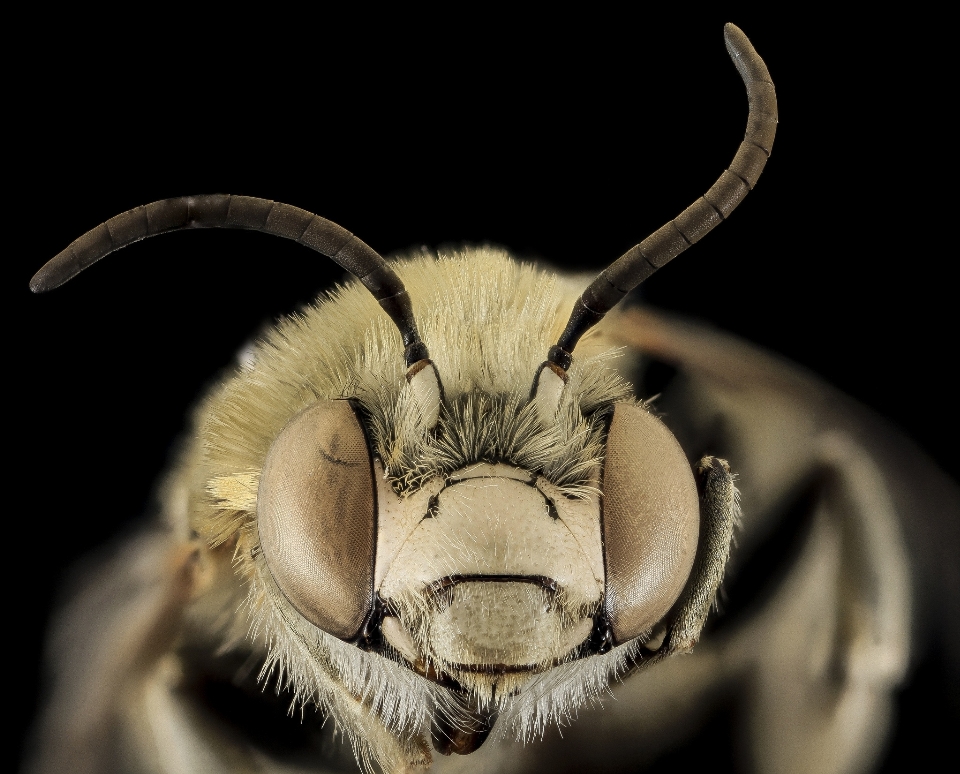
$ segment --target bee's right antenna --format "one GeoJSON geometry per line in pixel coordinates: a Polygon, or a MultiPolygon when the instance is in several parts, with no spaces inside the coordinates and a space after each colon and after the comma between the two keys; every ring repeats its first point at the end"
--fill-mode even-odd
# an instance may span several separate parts
{"type": "MultiPolygon", "coordinates": [[[[600,274],[578,299],[565,329],[556,344],[549,349],[547,365],[564,372],[570,367],[573,349],[583,334],[592,327],[630,291],[724,220],[755,185],[771,152],[778,121],[776,93],[767,68],[739,27],[729,23],[724,28],[726,47],[746,86],[749,104],[749,112],[745,136],[730,166],[707,192],[679,215],[625,253],[600,274]]],[[[543,372],[541,367],[533,389],[543,372]]]]}
{"type": "Polygon", "coordinates": [[[357,278],[371,293],[399,330],[404,345],[407,379],[426,426],[431,429],[437,425],[443,393],[439,375],[419,334],[410,299],[400,278],[379,254],[350,232],[324,218],[294,206],[254,197],[216,194],[165,199],[130,210],[114,217],[75,240],[40,269],[29,282],[31,290],[38,293],[54,289],[110,253],[147,237],[188,228],[225,228],[261,231],[293,240],[330,258],[357,278]]]}
{"type": "Polygon", "coordinates": [[[300,208],[260,198],[217,194],[166,199],[130,210],[114,217],[75,240],[40,269],[30,281],[32,292],[43,292],[54,289],[110,253],[142,239],[159,234],[189,228],[234,228],[260,231],[291,239],[328,257],[359,279],[375,298],[397,327],[403,340],[405,361],[408,367],[429,359],[427,347],[420,338],[409,297],[400,278],[379,254],[350,232],[335,223],[300,208]]]}

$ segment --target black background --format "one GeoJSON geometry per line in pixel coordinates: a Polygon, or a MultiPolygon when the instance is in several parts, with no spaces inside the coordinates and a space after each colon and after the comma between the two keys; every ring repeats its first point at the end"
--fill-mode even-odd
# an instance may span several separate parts
{"type": "MultiPolygon", "coordinates": [[[[954,285],[933,181],[940,170],[926,89],[939,63],[924,31],[935,19],[839,20],[713,12],[664,20],[597,12],[529,20],[459,9],[456,19],[362,16],[348,24],[319,12],[285,17],[264,7],[250,18],[186,17],[158,7],[153,18],[35,16],[17,28],[22,56],[12,69],[8,97],[14,139],[9,146],[5,293],[14,300],[7,335],[13,463],[8,469],[8,545],[11,618],[23,624],[15,640],[23,722],[34,712],[42,631],[63,569],[131,525],[149,507],[151,488],[196,396],[260,326],[299,307],[343,275],[335,265],[295,244],[261,234],[197,230],[149,240],[110,257],[63,288],[39,298],[26,291],[31,273],[76,237],[118,212],[164,197],[211,191],[261,196],[313,210],[351,230],[384,255],[418,245],[489,241],[560,267],[595,272],[693,202],[728,164],[742,135],[746,114],[745,91],[723,48],[722,22],[737,21],[767,62],[779,94],[781,124],[772,158],[758,186],[728,221],[644,285],[650,303],[705,320],[797,361],[891,420],[953,474],[954,285]]],[[[904,729],[895,750],[915,742],[904,729]]]]}

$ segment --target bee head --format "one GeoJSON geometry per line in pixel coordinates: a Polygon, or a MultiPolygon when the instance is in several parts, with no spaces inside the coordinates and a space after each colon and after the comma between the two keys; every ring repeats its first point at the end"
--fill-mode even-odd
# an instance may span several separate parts
{"type": "MultiPolygon", "coordinates": [[[[487,699],[517,691],[535,674],[638,638],[648,640],[670,611],[689,577],[697,544],[699,513],[693,475],[677,441],[647,407],[630,399],[631,388],[617,376],[608,357],[586,357],[568,373],[548,369],[561,389],[534,364],[539,341],[532,341],[509,362],[483,362],[480,352],[502,353],[506,332],[488,331],[470,348],[464,340],[478,335],[442,331],[453,346],[443,346],[439,331],[423,326],[437,364],[419,368],[400,390],[384,391],[385,380],[348,379],[352,399],[321,398],[305,406],[281,428],[270,445],[259,478],[256,507],[257,542],[268,577],[298,614],[328,635],[387,654],[417,672],[487,699]],[[422,394],[437,396],[438,407],[425,409],[422,394]],[[417,379],[430,378],[418,396],[417,379]],[[509,379],[497,371],[508,366],[514,371],[509,379]]],[[[506,287],[544,282],[539,276],[487,255],[487,276],[502,277],[500,304],[510,308],[506,287]]],[[[432,269],[453,281],[468,263],[432,264],[432,269]]],[[[539,288],[556,296],[555,307],[563,307],[556,287],[539,288]]],[[[550,326],[541,323],[540,337],[550,337],[550,326]]]]}

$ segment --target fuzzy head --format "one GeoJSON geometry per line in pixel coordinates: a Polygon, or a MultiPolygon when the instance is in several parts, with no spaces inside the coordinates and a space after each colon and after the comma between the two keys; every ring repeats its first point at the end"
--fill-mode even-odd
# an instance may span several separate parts
{"type": "Polygon", "coordinates": [[[698,513],[694,482],[680,447],[615,370],[600,327],[585,338],[569,371],[545,369],[542,356],[561,330],[578,290],[497,250],[482,248],[445,256],[420,255],[393,264],[408,290],[438,379],[437,390],[404,373],[401,341],[370,295],[356,285],[339,289],[307,310],[282,322],[257,346],[247,366],[215,392],[200,410],[202,457],[193,528],[211,543],[235,542],[237,570],[249,584],[249,611],[270,644],[269,664],[277,666],[302,697],[330,703],[312,672],[331,673],[400,728],[417,725],[426,706],[453,716],[457,701],[510,713],[524,734],[601,690],[654,631],[681,592],[691,569],[697,541],[698,513]],[[632,481],[645,467],[653,469],[652,485],[632,481]]]}

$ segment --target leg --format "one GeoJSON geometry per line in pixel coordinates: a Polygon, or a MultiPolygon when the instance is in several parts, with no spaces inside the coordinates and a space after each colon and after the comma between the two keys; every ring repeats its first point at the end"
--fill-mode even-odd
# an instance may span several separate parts
{"type": "Polygon", "coordinates": [[[739,517],[738,495],[729,466],[724,460],[706,456],[697,465],[695,470],[701,505],[701,532],[696,558],[690,579],[680,599],[674,621],[667,635],[665,652],[670,653],[691,651],[698,640],[710,608],[714,601],[729,557],[733,531],[739,517]]]}

